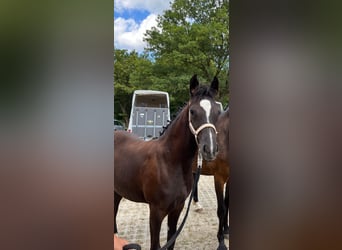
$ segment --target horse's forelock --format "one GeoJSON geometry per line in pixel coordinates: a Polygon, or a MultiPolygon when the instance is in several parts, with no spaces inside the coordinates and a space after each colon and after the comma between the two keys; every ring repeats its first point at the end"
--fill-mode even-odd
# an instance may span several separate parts
{"type": "Polygon", "coordinates": [[[205,97],[209,97],[214,98],[215,94],[216,96],[216,91],[209,87],[209,86],[202,85],[197,87],[195,93],[194,91],[193,98],[195,98],[197,100],[202,98],[205,97]]]}

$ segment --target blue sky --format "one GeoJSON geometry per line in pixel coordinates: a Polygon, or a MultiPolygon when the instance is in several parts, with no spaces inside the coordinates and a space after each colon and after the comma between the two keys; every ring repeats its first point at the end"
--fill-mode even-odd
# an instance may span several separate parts
{"type": "Polygon", "coordinates": [[[114,11],[114,18],[116,18],[120,17],[126,19],[132,18],[133,19],[138,23],[141,23],[150,13],[149,11],[145,10],[124,10],[120,12],[114,11]]]}
{"type": "Polygon", "coordinates": [[[158,14],[162,14],[164,10],[168,9],[170,5],[170,1],[166,0],[114,0],[114,44],[115,48],[122,49],[126,49],[130,51],[135,50],[139,52],[142,52],[146,44],[143,41],[143,34],[149,29],[157,24],[156,21],[158,14]]]}

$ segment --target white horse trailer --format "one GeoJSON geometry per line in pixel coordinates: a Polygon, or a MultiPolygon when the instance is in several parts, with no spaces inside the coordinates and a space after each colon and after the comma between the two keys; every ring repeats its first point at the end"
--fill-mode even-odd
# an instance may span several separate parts
{"type": "Polygon", "coordinates": [[[145,140],[149,140],[153,138],[158,138],[164,126],[166,126],[170,120],[170,116],[169,97],[168,93],[163,91],[147,90],[137,90],[133,92],[131,112],[127,131],[135,134],[139,137],[145,140]]]}

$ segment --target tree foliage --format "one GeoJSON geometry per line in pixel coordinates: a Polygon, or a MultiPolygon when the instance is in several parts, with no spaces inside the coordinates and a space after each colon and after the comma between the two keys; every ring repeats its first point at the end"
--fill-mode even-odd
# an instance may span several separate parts
{"type": "Polygon", "coordinates": [[[157,62],[159,61],[166,62],[173,65],[173,69],[183,72],[197,72],[209,82],[215,76],[219,76],[221,72],[227,73],[228,65],[229,32],[228,27],[229,23],[228,8],[228,0],[175,0],[171,6],[171,9],[166,11],[157,19],[158,25],[147,31],[145,40],[148,44],[146,50],[153,54],[157,62]]]}
{"type": "Polygon", "coordinates": [[[144,39],[148,45],[143,54],[115,49],[114,56],[114,99],[115,115],[117,119],[128,121],[133,90],[140,89],[162,90],[169,92],[171,105],[171,113],[173,113],[189,99],[189,80],[193,74],[198,74],[200,82],[211,82],[214,76],[218,77],[220,81],[219,101],[226,105],[228,101],[229,31],[228,0],[174,0],[170,8],[157,18],[157,26],[146,32],[144,39]]]}
{"type": "Polygon", "coordinates": [[[127,50],[123,50],[115,49],[114,52],[114,113],[116,114],[116,118],[123,120],[127,123],[129,118],[129,113],[131,105],[131,99],[133,91],[137,89],[149,89],[152,75],[152,62],[148,59],[146,55],[138,55],[136,51],[128,52],[127,50]]]}

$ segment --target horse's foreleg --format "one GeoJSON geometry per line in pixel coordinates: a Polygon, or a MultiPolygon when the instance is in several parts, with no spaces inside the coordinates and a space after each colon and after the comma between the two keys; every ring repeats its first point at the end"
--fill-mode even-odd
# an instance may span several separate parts
{"type": "Polygon", "coordinates": [[[116,218],[118,210],[119,204],[122,198],[122,196],[121,196],[114,191],[114,233],[117,233],[118,232],[117,227],[116,218]]]}
{"type": "Polygon", "coordinates": [[[225,180],[221,180],[221,178],[217,178],[215,175],[215,189],[217,201],[217,215],[219,220],[219,224],[217,236],[219,243],[219,245],[218,250],[225,250],[227,249],[224,242],[224,235],[223,230],[224,222],[225,208],[223,192],[225,180]]]}
{"type": "Polygon", "coordinates": [[[225,194],[225,199],[224,197],[225,204],[226,210],[225,208],[224,223],[224,233],[225,235],[229,235],[229,229],[228,220],[229,204],[229,178],[226,183],[225,194]]]}
{"type": "MultiPolygon", "coordinates": [[[[167,240],[168,242],[175,233],[177,228],[177,223],[181,212],[184,206],[184,202],[175,209],[171,211],[168,215],[168,229],[167,240]]],[[[173,250],[174,248],[175,242],[167,249],[169,250],[173,250]]]]}
{"type": "Polygon", "coordinates": [[[157,207],[150,204],[150,229],[151,245],[150,249],[152,250],[156,250],[160,248],[160,234],[161,224],[166,215],[166,213],[162,211],[158,208],[157,207]]]}

